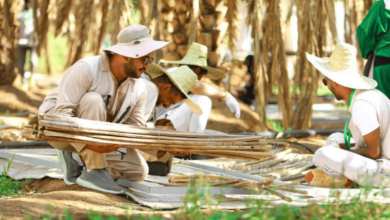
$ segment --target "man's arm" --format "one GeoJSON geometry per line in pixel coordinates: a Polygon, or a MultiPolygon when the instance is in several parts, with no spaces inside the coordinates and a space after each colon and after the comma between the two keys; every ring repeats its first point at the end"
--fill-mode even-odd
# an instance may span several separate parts
{"type": "MultiPolygon", "coordinates": [[[[364,136],[364,138],[366,145],[365,147],[361,147],[355,150],[351,150],[351,152],[373,159],[379,159],[381,156],[381,148],[380,133],[380,129],[379,127],[370,133],[364,136]]],[[[345,144],[339,144],[341,149],[347,149],[345,144]]]]}
{"type": "MultiPolygon", "coordinates": [[[[355,150],[350,150],[353,152],[366,157],[373,159],[377,159],[381,157],[381,148],[380,131],[380,127],[375,107],[370,103],[366,101],[362,100],[357,100],[353,106],[352,111],[352,119],[354,123],[359,129],[364,139],[366,146],[359,146],[359,148],[355,150]]],[[[346,149],[346,145],[340,145],[341,148],[346,149]]]]}
{"type": "Polygon", "coordinates": [[[236,118],[240,118],[241,112],[239,104],[235,98],[229,93],[228,92],[219,90],[205,83],[200,82],[196,81],[194,85],[191,87],[190,91],[194,93],[195,94],[204,95],[209,97],[213,97],[223,99],[226,101],[226,104],[229,108],[232,113],[235,113],[236,118]]]}
{"type": "Polygon", "coordinates": [[[132,125],[136,126],[143,127],[145,126],[145,113],[144,115],[147,98],[147,95],[146,88],[145,90],[141,95],[138,100],[136,104],[131,111],[131,113],[127,120],[123,123],[126,124],[132,125]]]}
{"type": "Polygon", "coordinates": [[[190,91],[195,94],[204,95],[211,97],[219,98],[222,99],[226,98],[226,92],[224,91],[219,90],[215,88],[214,87],[202,82],[196,81],[192,87],[191,87],[190,91]]]}

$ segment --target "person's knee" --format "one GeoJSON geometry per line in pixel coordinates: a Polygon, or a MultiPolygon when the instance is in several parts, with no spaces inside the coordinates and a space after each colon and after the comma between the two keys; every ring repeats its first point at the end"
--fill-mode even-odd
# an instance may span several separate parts
{"type": "Polygon", "coordinates": [[[334,133],[329,136],[326,141],[326,145],[330,145],[340,143],[344,143],[344,137],[343,133],[337,132],[338,133],[334,133]]]}
{"type": "Polygon", "coordinates": [[[139,177],[138,177],[133,181],[137,182],[141,182],[145,180],[149,172],[149,168],[145,160],[144,163],[141,164],[140,169],[140,173],[139,177]]]}
{"type": "Polygon", "coordinates": [[[98,93],[94,92],[88,92],[82,97],[78,106],[76,110],[77,114],[76,115],[81,118],[93,120],[104,121],[106,120],[106,107],[103,100],[102,96],[98,93]]]}
{"type": "Polygon", "coordinates": [[[101,94],[100,94],[96,92],[88,92],[82,97],[80,101],[80,105],[89,106],[98,106],[103,104],[104,106],[104,102],[102,97],[101,94]]]}
{"type": "Polygon", "coordinates": [[[313,159],[314,164],[318,167],[321,167],[328,162],[327,154],[330,149],[327,147],[320,147],[315,153],[313,159]]]}

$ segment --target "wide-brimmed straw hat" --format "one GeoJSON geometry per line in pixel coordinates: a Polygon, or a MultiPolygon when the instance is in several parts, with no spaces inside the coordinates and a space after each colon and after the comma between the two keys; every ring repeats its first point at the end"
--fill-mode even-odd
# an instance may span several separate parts
{"type": "Polygon", "coordinates": [[[186,55],[181,60],[173,61],[160,60],[159,62],[173,64],[178,64],[198,66],[206,70],[207,70],[207,76],[212,79],[220,79],[225,78],[226,75],[221,71],[211,67],[208,67],[207,63],[207,59],[208,49],[206,46],[196,43],[192,43],[186,55]]]}
{"type": "Polygon", "coordinates": [[[131,25],[121,30],[117,36],[117,44],[114,45],[104,50],[104,51],[108,51],[124,56],[132,58],[139,58],[144,56],[152,52],[162,48],[166,46],[170,42],[160,41],[156,41],[151,38],[149,31],[147,27],[142,25],[131,25]]]}
{"type": "Polygon", "coordinates": [[[145,71],[150,77],[152,79],[154,79],[165,74],[166,74],[173,83],[186,97],[185,102],[188,106],[195,114],[200,115],[203,113],[201,108],[188,96],[188,93],[190,89],[193,85],[197,79],[197,75],[187,66],[183,66],[172,68],[168,69],[170,70],[165,70],[165,69],[155,64],[151,64],[150,68],[145,71]]]}
{"type": "Polygon", "coordinates": [[[345,87],[353,89],[372,89],[376,88],[377,84],[375,80],[369,78],[359,73],[358,68],[356,57],[357,51],[355,47],[349,44],[343,43],[338,43],[335,49],[330,58],[320,58],[310,54],[306,53],[306,56],[310,63],[311,63],[325,76],[331,80],[345,87]]]}

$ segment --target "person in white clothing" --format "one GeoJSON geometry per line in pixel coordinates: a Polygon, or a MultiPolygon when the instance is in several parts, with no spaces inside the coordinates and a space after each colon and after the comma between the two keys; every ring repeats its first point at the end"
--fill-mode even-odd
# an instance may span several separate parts
{"type": "Polygon", "coordinates": [[[307,59],[325,76],[323,82],[338,100],[344,100],[348,102],[347,111],[350,110],[350,118],[348,124],[348,118],[344,129],[344,133],[337,133],[333,134],[328,138],[325,146],[317,150],[314,156],[314,162],[316,166],[330,176],[335,177],[345,177],[361,185],[368,185],[376,187],[382,186],[386,187],[390,186],[389,176],[390,172],[390,101],[383,93],[376,89],[377,82],[364,76],[358,72],[356,58],[356,48],[351,45],[343,43],[339,43],[330,58],[319,58],[307,53],[307,59]]]}

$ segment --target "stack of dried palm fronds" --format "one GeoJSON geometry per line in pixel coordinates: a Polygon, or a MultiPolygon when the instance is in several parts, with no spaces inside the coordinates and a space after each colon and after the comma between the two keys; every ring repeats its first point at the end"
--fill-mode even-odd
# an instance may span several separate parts
{"type": "Polygon", "coordinates": [[[276,184],[274,179],[266,178],[261,181],[257,182],[253,180],[247,181],[241,179],[229,178],[228,177],[209,174],[203,174],[187,175],[184,174],[180,175],[169,175],[169,183],[165,183],[156,181],[147,180],[145,181],[169,187],[180,187],[189,186],[204,187],[208,186],[217,187],[222,187],[231,186],[236,188],[240,188],[255,191],[259,191],[264,190],[287,201],[291,201],[291,198],[275,191],[282,191],[300,194],[305,195],[309,194],[305,191],[304,191],[287,188],[286,187],[296,186],[301,184],[298,182],[292,182],[285,184],[276,184]]]}
{"type": "MultiPolygon", "coordinates": [[[[314,165],[312,160],[312,156],[293,153],[292,154],[290,149],[285,151],[273,154],[272,157],[266,158],[257,162],[239,161],[230,162],[223,165],[223,168],[242,172],[269,178],[285,181],[300,179],[304,177],[303,172],[308,170],[314,165]]],[[[216,160],[209,163],[218,164],[217,158],[216,160]]],[[[222,160],[219,164],[223,163],[222,160]]]]}
{"type": "Polygon", "coordinates": [[[287,145],[287,142],[271,140],[267,140],[263,137],[249,136],[215,135],[201,134],[185,132],[158,130],[138,127],[127,125],[88,120],[47,114],[41,115],[30,115],[30,125],[25,126],[24,128],[32,130],[32,136],[26,135],[29,139],[72,143],[93,144],[98,144],[102,146],[115,145],[120,145],[126,148],[145,150],[156,150],[174,152],[184,152],[200,154],[207,156],[234,158],[258,161],[259,160],[274,155],[268,150],[272,149],[271,144],[277,142],[281,145],[287,145]]]}

